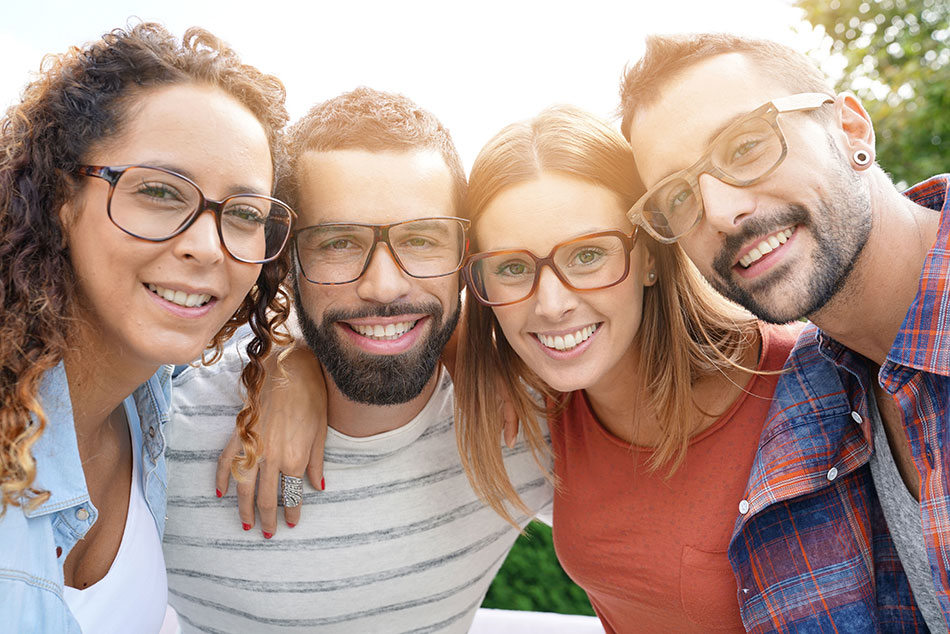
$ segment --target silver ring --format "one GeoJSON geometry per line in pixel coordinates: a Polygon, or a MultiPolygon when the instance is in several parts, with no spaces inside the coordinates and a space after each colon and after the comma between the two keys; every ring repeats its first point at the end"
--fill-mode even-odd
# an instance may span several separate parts
{"type": "Polygon", "coordinates": [[[287,508],[299,506],[302,502],[303,488],[303,479],[299,477],[290,476],[280,473],[280,499],[283,506],[287,508]]]}

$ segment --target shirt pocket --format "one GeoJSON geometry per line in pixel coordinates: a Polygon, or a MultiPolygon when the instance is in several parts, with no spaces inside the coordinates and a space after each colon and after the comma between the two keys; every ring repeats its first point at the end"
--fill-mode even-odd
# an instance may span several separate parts
{"type": "Polygon", "coordinates": [[[711,631],[726,631],[745,632],[740,615],[735,578],[726,552],[707,552],[689,545],[684,545],[682,550],[680,572],[680,595],[685,614],[690,621],[711,631]]]}

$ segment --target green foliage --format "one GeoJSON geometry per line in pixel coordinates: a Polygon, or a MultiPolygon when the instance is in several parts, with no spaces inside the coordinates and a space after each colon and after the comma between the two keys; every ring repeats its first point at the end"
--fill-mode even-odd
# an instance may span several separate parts
{"type": "Polygon", "coordinates": [[[797,0],[797,5],[805,10],[808,21],[823,28],[832,41],[832,51],[843,55],[847,61],[846,71],[837,88],[854,92],[863,102],[874,123],[877,134],[877,158],[882,167],[891,174],[896,182],[912,184],[935,174],[950,171],[950,23],[950,3],[946,0],[797,0]]]}
{"type": "Polygon", "coordinates": [[[493,581],[483,603],[483,607],[504,609],[594,615],[585,592],[573,582],[563,570],[555,557],[551,528],[540,522],[529,524],[526,535],[519,537],[501,569],[493,581]]]}

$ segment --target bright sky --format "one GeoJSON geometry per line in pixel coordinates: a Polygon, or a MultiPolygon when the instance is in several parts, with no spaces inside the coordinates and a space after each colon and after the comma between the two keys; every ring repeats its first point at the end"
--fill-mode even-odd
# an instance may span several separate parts
{"type": "Polygon", "coordinates": [[[288,108],[293,120],[305,113],[313,104],[360,85],[402,93],[436,114],[450,130],[467,169],[482,145],[505,124],[531,116],[553,103],[573,103],[609,119],[617,105],[619,80],[625,64],[640,55],[645,33],[691,31],[727,31],[775,39],[804,51],[817,45],[818,39],[788,0],[552,0],[544,1],[502,0],[431,1],[411,0],[313,0],[309,2],[228,0],[101,0],[93,3],[70,0],[17,0],[4,5],[0,36],[0,109],[16,101],[20,91],[44,56],[93,39],[135,17],[162,22],[179,37],[189,25],[203,26],[229,42],[247,62],[280,77],[288,89],[288,108]]]}

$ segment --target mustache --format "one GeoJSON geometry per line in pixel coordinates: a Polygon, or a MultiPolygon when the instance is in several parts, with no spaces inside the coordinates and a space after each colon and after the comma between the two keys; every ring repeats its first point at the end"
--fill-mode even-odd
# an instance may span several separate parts
{"type": "Polygon", "coordinates": [[[441,315],[442,311],[440,306],[434,303],[407,303],[385,304],[377,306],[368,306],[353,310],[329,309],[324,313],[323,319],[324,323],[371,317],[393,317],[408,314],[422,314],[441,315]]]}
{"type": "Polygon", "coordinates": [[[799,224],[808,225],[810,216],[808,211],[803,205],[793,204],[781,211],[768,217],[753,217],[743,222],[738,232],[725,237],[722,248],[714,259],[713,266],[715,270],[725,277],[731,269],[737,259],[737,255],[740,249],[754,239],[766,236],[781,228],[799,224]]]}

